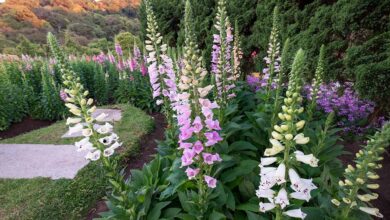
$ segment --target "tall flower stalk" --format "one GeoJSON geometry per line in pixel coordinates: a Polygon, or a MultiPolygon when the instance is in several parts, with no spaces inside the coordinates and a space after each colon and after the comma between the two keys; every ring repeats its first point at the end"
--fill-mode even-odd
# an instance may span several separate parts
{"type": "Polygon", "coordinates": [[[92,117],[92,113],[96,110],[93,99],[88,98],[89,93],[80,82],[80,77],[74,72],[66,59],[55,38],[50,32],[48,35],[48,43],[55,58],[62,77],[66,95],[66,105],[73,116],[68,118],[66,124],[69,125],[69,134],[81,132],[84,137],[83,139],[75,143],[78,151],[87,151],[86,158],[92,161],[101,161],[105,170],[110,183],[115,204],[127,208],[129,207],[127,196],[127,188],[124,179],[118,172],[117,162],[114,157],[110,157],[115,154],[115,150],[121,146],[118,135],[113,132],[113,126],[109,123],[103,121],[107,116],[104,112],[96,117],[92,117]]]}
{"type": "Polygon", "coordinates": [[[213,35],[212,67],[211,68],[213,75],[215,88],[214,89],[214,95],[217,102],[221,107],[219,114],[219,119],[222,123],[223,115],[224,115],[223,111],[228,103],[228,99],[235,97],[233,90],[235,87],[236,73],[237,75],[238,67],[235,71],[235,65],[239,66],[239,50],[237,46],[236,51],[237,55],[233,49],[233,60],[232,57],[232,48],[233,36],[231,24],[227,15],[226,4],[226,0],[219,0],[217,9],[216,20],[214,27],[215,27],[218,33],[213,35]],[[237,59],[238,63],[235,63],[234,56],[235,54],[237,59]]]}
{"type": "Polygon", "coordinates": [[[305,121],[299,119],[299,115],[305,110],[301,107],[302,99],[300,93],[302,85],[301,73],[304,63],[304,53],[300,48],[295,57],[289,79],[288,88],[282,109],[278,116],[281,121],[280,125],[275,125],[270,142],[273,147],[265,149],[264,156],[266,157],[261,158],[260,169],[260,184],[256,194],[261,201],[259,205],[262,212],[274,211],[277,220],[283,219],[282,215],[303,219],[307,215],[299,209],[289,209],[290,203],[290,199],[307,201],[311,198],[310,191],[317,188],[310,179],[301,178],[297,172],[300,163],[304,163],[314,167],[318,167],[318,159],[311,154],[306,155],[299,149],[299,145],[303,145],[309,143],[309,138],[304,136],[304,134],[299,132],[305,126],[305,121]],[[278,167],[272,167],[268,166],[277,163],[278,167]],[[267,201],[263,202],[264,198],[267,201]]]}
{"type": "Polygon", "coordinates": [[[289,37],[285,42],[283,46],[283,49],[281,59],[280,70],[278,73],[277,83],[276,88],[274,104],[273,113],[271,120],[271,126],[274,126],[277,120],[277,113],[279,112],[281,103],[281,95],[283,87],[284,79],[285,76],[287,72],[287,60],[289,48],[289,37]]]}
{"type": "Polygon", "coordinates": [[[280,67],[279,65],[280,59],[279,55],[280,55],[279,31],[279,18],[278,20],[279,12],[278,7],[275,7],[273,13],[273,23],[271,32],[268,46],[267,55],[264,59],[267,65],[267,68],[263,70],[263,73],[268,77],[266,89],[267,99],[270,98],[270,93],[274,79],[276,73],[280,71],[280,67]]]}
{"type": "Polygon", "coordinates": [[[218,181],[212,175],[212,168],[214,163],[221,161],[220,157],[217,153],[213,153],[213,146],[222,140],[218,132],[220,130],[219,121],[214,119],[214,115],[213,110],[220,107],[215,103],[206,98],[212,89],[212,85],[203,86],[207,72],[202,65],[202,57],[196,44],[192,26],[192,12],[189,0],[187,0],[185,7],[185,42],[183,60],[183,66],[178,87],[180,92],[177,97],[178,102],[176,107],[179,130],[179,148],[182,152],[181,161],[181,167],[186,167],[185,171],[189,180],[195,181],[198,187],[198,192],[199,196],[195,202],[198,206],[200,214],[196,218],[203,219],[207,206],[208,196],[212,189],[216,187],[218,181]]]}
{"type": "Polygon", "coordinates": [[[157,23],[156,18],[152,9],[151,3],[147,0],[144,1],[147,15],[147,38],[148,38],[145,42],[145,47],[148,52],[147,60],[149,76],[153,91],[153,98],[157,98],[156,99],[157,106],[163,104],[163,110],[167,119],[168,119],[169,125],[173,125],[173,114],[172,107],[174,107],[176,98],[176,76],[174,71],[172,59],[167,55],[167,45],[162,43],[163,38],[158,31],[158,27],[157,23]]]}
{"type": "Polygon", "coordinates": [[[313,116],[313,114],[316,109],[317,105],[317,100],[319,97],[320,89],[321,83],[322,85],[324,75],[324,71],[325,47],[323,44],[320,49],[320,53],[319,55],[317,67],[315,72],[315,76],[313,80],[311,89],[310,94],[310,96],[311,100],[309,106],[308,111],[309,121],[313,116]]]}
{"type": "Polygon", "coordinates": [[[379,195],[371,191],[379,188],[379,184],[374,183],[375,180],[379,179],[379,175],[375,171],[383,166],[379,163],[384,159],[382,155],[385,150],[384,147],[390,145],[390,123],[388,123],[383,127],[381,132],[377,132],[367,143],[367,145],[356,154],[355,163],[355,167],[349,164],[347,167],[344,174],[344,180],[340,180],[339,185],[339,192],[336,198],[331,201],[337,206],[339,211],[337,216],[341,219],[350,219],[351,211],[358,210],[383,219],[383,216],[378,209],[369,205],[370,201],[377,199],[379,195]]]}
{"type": "Polygon", "coordinates": [[[238,22],[236,19],[235,24],[235,29],[234,27],[235,35],[234,33],[233,53],[233,65],[232,63],[233,69],[233,75],[234,79],[232,80],[238,80],[241,76],[242,75],[241,68],[241,61],[243,57],[243,53],[241,47],[241,40],[238,26],[238,22]]]}

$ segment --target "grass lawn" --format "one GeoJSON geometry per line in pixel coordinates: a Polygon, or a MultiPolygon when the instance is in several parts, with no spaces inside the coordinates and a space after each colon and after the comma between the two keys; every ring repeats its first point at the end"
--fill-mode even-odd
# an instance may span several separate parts
{"type": "MultiPolygon", "coordinates": [[[[0,219],[40,219],[54,220],[65,219],[82,219],[91,206],[105,194],[107,184],[104,180],[103,169],[96,163],[91,163],[78,173],[75,179],[71,180],[67,179],[53,180],[46,178],[22,179],[15,180],[7,179],[0,179],[0,219]]],[[[124,143],[124,151],[121,156],[132,154],[138,151],[138,142],[140,137],[152,130],[154,124],[152,118],[142,111],[134,107],[126,105],[116,105],[108,107],[122,109],[122,121],[115,123],[115,130],[124,143]]],[[[61,136],[68,130],[63,120],[48,127],[37,130],[9,139],[1,140],[0,143],[16,143],[51,144],[73,144],[76,139],[62,139],[61,136]]]]}

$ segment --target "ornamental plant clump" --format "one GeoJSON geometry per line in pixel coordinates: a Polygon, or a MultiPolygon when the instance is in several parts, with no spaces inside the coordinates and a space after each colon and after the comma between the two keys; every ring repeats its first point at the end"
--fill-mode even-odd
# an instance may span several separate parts
{"type": "Polygon", "coordinates": [[[85,158],[92,161],[101,161],[106,171],[108,177],[113,189],[113,194],[116,199],[117,204],[126,207],[128,207],[126,196],[126,190],[123,178],[117,171],[117,165],[115,159],[111,157],[122,144],[119,139],[118,135],[113,132],[113,126],[109,123],[105,122],[103,125],[104,120],[107,116],[104,112],[95,118],[91,115],[96,109],[93,99],[87,97],[89,93],[80,82],[80,79],[70,67],[55,38],[50,32],[48,35],[48,43],[53,54],[57,61],[58,68],[60,69],[65,89],[64,91],[67,96],[65,104],[69,111],[74,117],[69,117],[66,122],[69,127],[69,134],[81,132],[84,137],[83,139],[75,143],[78,151],[87,151],[85,158]]]}
{"type": "Polygon", "coordinates": [[[305,121],[299,119],[299,114],[303,113],[304,109],[301,105],[303,99],[300,94],[302,85],[301,80],[301,73],[304,63],[304,52],[299,49],[295,57],[290,75],[288,88],[282,109],[278,116],[281,121],[280,125],[275,125],[270,142],[273,147],[265,149],[264,156],[266,157],[261,158],[260,169],[260,184],[256,194],[261,201],[259,204],[260,208],[260,212],[273,212],[277,219],[282,219],[284,215],[296,218],[304,219],[306,215],[300,209],[295,209],[289,208],[296,202],[293,200],[300,200],[308,202],[311,197],[311,191],[317,188],[312,182],[312,179],[301,178],[296,170],[303,163],[313,167],[318,167],[318,159],[311,154],[306,155],[299,149],[299,145],[304,145],[309,142],[309,138],[298,132],[304,128],[305,121]],[[276,163],[279,165],[274,167],[269,166],[276,163]]]}
{"type": "Polygon", "coordinates": [[[387,123],[383,128],[381,132],[377,132],[374,136],[367,141],[367,145],[356,154],[355,163],[355,167],[350,165],[345,169],[344,180],[340,180],[339,185],[340,187],[336,198],[332,199],[332,203],[337,207],[337,216],[347,220],[349,217],[358,215],[357,210],[361,211],[380,218],[384,217],[377,208],[371,206],[369,202],[378,198],[378,194],[371,191],[379,188],[379,184],[374,183],[379,177],[375,170],[382,168],[380,162],[384,159],[382,155],[385,150],[384,148],[390,144],[390,123],[387,123]]]}

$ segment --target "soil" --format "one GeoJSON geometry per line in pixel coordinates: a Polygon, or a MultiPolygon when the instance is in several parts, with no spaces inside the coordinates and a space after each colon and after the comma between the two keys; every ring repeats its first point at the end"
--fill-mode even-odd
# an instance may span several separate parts
{"type": "Polygon", "coordinates": [[[21,122],[13,123],[8,129],[4,131],[0,131],[0,139],[4,139],[14,137],[27,132],[44,127],[46,127],[54,123],[53,121],[49,121],[33,119],[30,117],[25,117],[21,122]]]}
{"type": "MultiPolygon", "coordinates": [[[[390,220],[390,187],[389,189],[390,183],[390,154],[387,150],[383,155],[384,159],[382,162],[382,168],[377,171],[380,178],[376,181],[380,186],[380,188],[374,191],[379,194],[379,198],[372,201],[373,206],[379,209],[384,216],[383,220],[390,220]]],[[[344,155],[341,159],[344,164],[348,164],[352,162],[353,158],[355,157],[355,153],[359,151],[364,144],[363,142],[344,142],[345,150],[352,153],[351,155],[344,155]]]]}
{"type": "MultiPolygon", "coordinates": [[[[156,152],[157,145],[156,140],[163,140],[165,136],[164,137],[164,132],[167,125],[165,121],[165,117],[160,113],[153,113],[149,114],[154,118],[155,122],[155,126],[154,130],[150,133],[145,135],[146,136],[141,137],[139,145],[140,147],[140,151],[138,154],[131,157],[127,159],[125,170],[125,175],[127,178],[130,174],[130,170],[134,169],[138,169],[142,168],[144,164],[152,160],[152,157],[156,152]]],[[[91,220],[95,218],[100,218],[99,213],[103,212],[108,211],[105,201],[106,200],[102,200],[97,202],[95,206],[88,212],[86,219],[91,220]]]]}

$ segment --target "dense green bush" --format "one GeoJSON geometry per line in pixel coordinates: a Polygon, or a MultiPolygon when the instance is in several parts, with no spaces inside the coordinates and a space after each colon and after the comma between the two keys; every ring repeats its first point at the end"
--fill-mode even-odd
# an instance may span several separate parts
{"type": "Polygon", "coordinates": [[[26,112],[26,105],[23,94],[23,90],[15,84],[12,83],[6,68],[4,64],[0,64],[0,130],[5,130],[13,122],[17,122],[21,120],[24,116],[26,112]]]}

